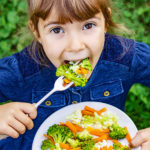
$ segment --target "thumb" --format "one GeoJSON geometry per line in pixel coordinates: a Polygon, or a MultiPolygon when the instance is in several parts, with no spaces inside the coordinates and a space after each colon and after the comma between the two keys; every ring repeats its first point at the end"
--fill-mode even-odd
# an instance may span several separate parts
{"type": "Polygon", "coordinates": [[[146,140],[146,138],[145,138],[143,130],[139,130],[141,131],[138,131],[135,137],[131,140],[130,145],[133,149],[134,148],[142,145],[146,140]]]}
{"type": "Polygon", "coordinates": [[[37,110],[34,104],[26,103],[22,103],[22,105],[20,105],[20,109],[26,114],[28,114],[31,119],[35,119],[37,116],[37,110]]]}

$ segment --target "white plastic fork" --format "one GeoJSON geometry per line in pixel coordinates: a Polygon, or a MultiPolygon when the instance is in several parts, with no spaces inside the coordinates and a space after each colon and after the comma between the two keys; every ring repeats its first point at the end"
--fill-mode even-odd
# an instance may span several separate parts
{"type": "MultiPolygon", "coordinates": [[[[36,103],[35,102],[35,106],[37,109],[39,105],[43,102],[51,95],[55,92],[58,91],[63,91],[67,89],[72,85],[73,85],[73,82],[71,82],[68,84],[64,86],[63,83],[64,81],[63,80],[64,76],[61,76],[55,81],[54,88],[49,92],[41,99],[36,103]]],[[[73,65],[77,65],[80,61],[78,61],[73,65]]]]}
{"type": "Polygon", "coordinates": [[[40,100],[36,103],[35,102],[35,106],[37,109],[39,105],[43,102],[51,95],[55,92],[58,91],[62,91],[67,89],[74,83],[72,82],[71,82],[68,84],[64,86],[63,83],[64,81],[63,80],[64,76],[59,77],[55,82],[54,87],[50,92],[49,92],[40,100]]]}

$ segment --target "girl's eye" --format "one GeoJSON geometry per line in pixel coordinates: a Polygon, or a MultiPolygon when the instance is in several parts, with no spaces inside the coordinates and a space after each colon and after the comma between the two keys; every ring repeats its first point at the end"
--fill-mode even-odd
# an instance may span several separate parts
{"type": "Polygon", "coordinates": [[[57,28],[53,28],[50,32],[56,34],[60,34],[64,32],[62,28],[58,27],[57,28]]]}
{"type": "Polygon", "coordinates": [[[83,30],[85,30],[93,28],[93,27],[96,25],[92,23],[88,23],[84,25],[83,30]]]}

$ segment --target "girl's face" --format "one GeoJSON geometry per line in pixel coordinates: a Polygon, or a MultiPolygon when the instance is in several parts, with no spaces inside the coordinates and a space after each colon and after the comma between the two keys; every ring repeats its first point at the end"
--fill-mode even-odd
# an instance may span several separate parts
{"type": "Polygon", "coordinates": [[[41,43],[46,54],[50,61],[57,67],[63,64],[65,60],[70,61],[74,61],[81,60],[85,58],[89,58],[93,68],[94,68],[101,54],[104,44],[104,37],[106,30],[105,25],[105,21],[102,13],[101,12],[96,15],[92,18],[89,19],[85,21],[80,22],[73,20],[72,22],[64,23],[66,24],[61,24],[58,22],[56,12],[52,11],[51,15],[45,20],[39,19],[38,27],[39,31],[40,37],[38,37],[38,41],[41,43]]]}

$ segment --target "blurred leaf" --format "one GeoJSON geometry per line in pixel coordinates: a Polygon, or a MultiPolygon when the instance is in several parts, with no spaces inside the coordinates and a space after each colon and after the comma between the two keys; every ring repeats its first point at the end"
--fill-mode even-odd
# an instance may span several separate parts
{"type": "Polygon", "coordinates": [[[7,16],[8,22],[13,24],[17,24],[19,20],[17,14],[17,12],[13,11],[9,12],[8,12],[7,16]]]}

